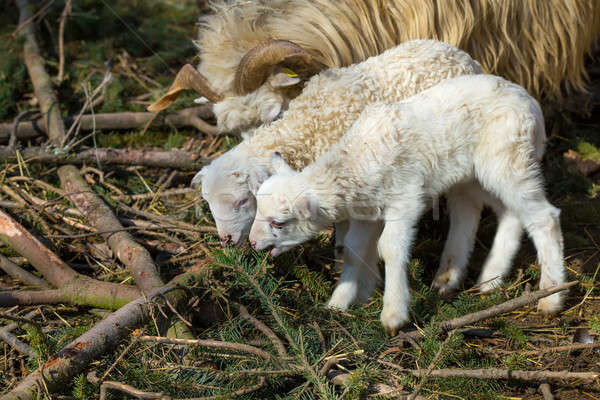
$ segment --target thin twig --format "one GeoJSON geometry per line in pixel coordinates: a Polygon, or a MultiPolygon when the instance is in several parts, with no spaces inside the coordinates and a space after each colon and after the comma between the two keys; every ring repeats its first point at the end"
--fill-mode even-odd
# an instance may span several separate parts
{"type": "Polygon", "coordinates": [[[415,400],[419,394],[419,393],[429,378],[432,370],[436,367],[438,363],[440,358],[441,358],[446,346],[452,338],[456,332],[456,330],[452,330],[454,331],[449,332],[448,336],[440,346],[438,350],[430,363],[424,376],[422,376],[421,380],[417,387],[414,389],[413,393],[409,396],[407,400],[415,400]]]}
{"type": "MultiPolygon", "coordinates": [[[[485,319],[506,313],[535,302],[542,298],[546,297],[558,292],[563,291],[578,284],[580,281],[574,281],[566,283],[523,295],[519,297],[478,312],[473,313],[457,318],[440,323],[439,327],[442,332],[448,331],[472,324],[485,319]]],[[[421,338],[430,331],[423,331],[418,330],[406,333],[416,339],[421,338]]]]}
{"type": "Polygon", "coordinates": [[[284,358],[288,357],[285,347],[283,343],[275,333],[265,324],[253,316],[249,314],[248,310],[241,304],[237,304],[241,317],[251,322],[255,327],[257,329],[270,339],[277,351],[280,356],[284,358]]]}
{"type": "Polygon", "coordinates": [[[256,347],[241,343],[228,342],[206,339],[180,339],[152,336],[140,336],[138,340],[145,342],[151,342],[172,344],[181,345],[195,345],[203,347],[226,349],[229,350],[247,353],[256,355],[266,360],[271,360],[272,358],[271,354],[263,350],[256,347]]]}
{"type": "Polygon", "coordinates": [[[106,398],[108,389],[117,390],[124,392],[135,397],[139,399],[150,399],[169,400],[172,398],[169,396],[165,396],[163,392],[144,392],[133,387],[129,385],[118,382],[112,381],[106,381],[101,384],[100,393],[100,400],[105,400],[106,398]]]}
{"type": "Polygon", "coordinates": [[[554,397],[552,393],[550,385],[546,382],[544,382],[540,384],[539,389],[540,393],[544,396],[544,400],[554,400],[554,397]]]}
{"type": "Polygon", "coordinates": [[[57,80],[58,80],[59,84],[63,81],[64,75],[64,66],[65,62],[64,51],[64,33],[66,22],[68,15],[71,11],[71,4],[72,0],[66,0],[65,6],[61,14],[59,28],[59,64],[57,80]]]}

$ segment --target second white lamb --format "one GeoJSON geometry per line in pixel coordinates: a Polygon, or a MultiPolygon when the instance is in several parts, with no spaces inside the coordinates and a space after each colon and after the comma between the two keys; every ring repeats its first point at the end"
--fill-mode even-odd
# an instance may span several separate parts
{"type": "MultiPolygon", "coordinates": [[[[493,75],[472,75],[452,78],[406,100],[391,105],[379,103],[367,107],[345,135],[343,139],[301,172],[297,172],[275,153],[272,165],[277,173],[266,180],[257,193],[257,214],[250,233],[250,241],[257,250],[273,247],[272,254],[279,254],[309,239],[332,223],[350,219],[382,220],[385,225],[378,242],[379,253],[385,264],[385,287],[381,320],[387,330],[394,331],[408,322],[410,298],[406,269],[417,223],[430,198],[451,192],[458,187],[478,190],[510,218],[523,225],[533,240],[541,266],[540,289],[564,283],[563,243],[558,210],[546,200],[539,161],[546,137],[542,112],[538,103],[521,87],[493,75]]],[[[543,313],[553,313],[562,308],[562,297],[558,293],[540,300],[538,307],[543,313]]],[[[491,271],[502,276],[505,271],[491,271]]]]}

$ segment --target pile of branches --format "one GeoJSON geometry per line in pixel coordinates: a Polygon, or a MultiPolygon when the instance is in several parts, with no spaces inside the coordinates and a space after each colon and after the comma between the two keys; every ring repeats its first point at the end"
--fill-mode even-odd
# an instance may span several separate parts
{"type": "MultiPolygon", "coordinates": [[[[34,33],[34,12],[28,0],[16,0],[20,13],[19,34],[24,44],[23,53],[40,111],[20,113],[11,124],[0,124],[0,140],[9,144],[0,147],[0,159],[5,165],[0,181],[4,195],[0,202],[0,237],[13,256],[0,255],[0,269],[21,285],[0,290],[0,319],[7,322],[0,329],[0,339],[22,356],[20,370],[11,362],[12,381],[0,400],[32,399],[64,392],[66,386],[88,382],[98,389],[101,400],[111,391],[119,391],[141,399],[172,399],[162,391],[143,391],[125,382],[111,380],[124,360],[146,352],[161,353],[157,366],[176,373],[199,369],[213,380],[187,387],[180,392],[211,394],[203,399],[218,399],[273,392],[276,386],[296,396],[333,398],[364,394],[417,400],[433,379],[467,378],[486,380],[517,380],[535,384],[546,399],[551,398],[550,382],[592,384],[600,373],[547,370],[440,368],[451,351],[462,344],[466,336],[488,336],[490,331],[478,332],[471,326],[517,310],[529,310],[541,298],[578,285],[578,281],[539,291],[521,290],[521,296],[458,317],[432,321],[428,326],[414,328],[388,339],[379,328],[370,326],[376,318],[350,314],[334,317],[329,311],[309,309],[318,316],[308,325],[297,324],[298,314],[285,303],[283,285],[264,255],[235,250],[212,251],[208,248],[216,230],[207,219],[192,224],[172,215],[188,215],[200,201],[190,188],[168,189],[177,177],[200,168],[224,141],[210,122],[210,106],[196,107],[165,116],[148,113],[88,114],[91,106],[101,98],[106,79],[88,98],[78,114],[65,120],[34,33]],[[201,139],[190,138],[180,150],[170,152],[82,147],[87,132],[96,130],[192,126],[205,134],[201,139]],[[51,343],[51,313],[72,328],[52,307],[58,306],[98,311],[103,318],[94,320],[69,343],[51,343]],[[159,174],[158,189],[131,196],[110,182],[110,175],[101,166],[126,168],[145,182],[139,168],[149,168],[159,174]],[[359,339],[335,318],[370,320],[359,339]],[[427,365],[412,364],[394,356],[430,352],[427,365]],[[44,135],[48,140],[43,146],[20,148],[18,142],[44,135]],[[373,343],[367,352],[365,340],[375,329],[385,345],[373,343]],[[162,265],[179,266],[167,281],[159,270],[162,265]],[[210,325],[220,326],[218,337],[208,333],[210,325]],[[18,330],[26,332],[29,343],[13,333],[18,330]],[[197,365],[193,354],[202,354],[204,364],[197,365]],[[32,265],[35,274],[23,266],[32,265]],[[118,264],[126,269],[109,268],[118,264]]],[[[599,342],[569,344],[529,350],[532,358],[559,352],[594,351],[599,342]]],[[[293,273],[317,287],[323,283],[306,268],[297,267],[293,273]]],[[[61,19],[61,36],[72,4],[67,0],[61,19]]],[[[317,291],[311,302],[327,295],[327,289],[317,291]]],[[[365,313],[380,309],[378,303],[365,306],[365,313]]],[[[62,43],[59,64],[64,65],[62,43]]],[[[519,278],[515,287],[524,286],[519,278]]]]}

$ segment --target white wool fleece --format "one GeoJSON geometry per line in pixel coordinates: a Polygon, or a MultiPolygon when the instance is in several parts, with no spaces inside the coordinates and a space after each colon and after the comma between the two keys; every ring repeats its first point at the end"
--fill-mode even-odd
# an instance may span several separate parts
{"type": "Polygon", "coordinates": [[[404,43],[364,62],[348,67],[327,70],[313,77],[299,96],[292,101],[282,118],[268,125],[253,129],[252,136],[202,169],[194,178],[192,183],[195,187],[202,183],[202,194],[208,202],[222,240],[239,243],[246,239],[255,213],[254,196],[261,183],[273,173],[270,162],[271,155],[277,151],[295,168],[300,169],[312,162],[341,138],[367,105],[379,101],[394,102],[407,98],[448,78],[459,75],[481,73],[480,65],[464,52],[444,43],[431,40],[417,40],[404,43]]]}
{"type": "MultiPolygon", "coordinates": [[[[544,148],[545,136],[543,117],[539,104],[524,89],[501,78],[489,75],[472,75],[450,79],[407,100],[391,105],[380,103],[367,107],[343,139],[301,172],[296,172],[280,158],[274,157],[274,166],[279,172],[264,183],[257,193],[258,210],[249,238],[258,250],[273,246],[273,253],[277,254],[305,241],[331,223],[348,219],[382,220],[385,224],[378,244],[379,252],[385,263],[385,288],[381,320],[386,329],[394,331],[408,322],[410,298],[406,269],[417,222],[426,207],[427,200],[452,190],[457,185],[474,186],[478,184],[503,207],[504,213],[517,219],[533,238],[541,266],[540,288],[547,288],[564,282],[565,274],[562,253],[562,236],[558,219],[559,211],[546,200],[538,161],[544,148]]],[[[559,293],[540,300],[539,310],[549,313],[559,310],[563,304],[559,293]]]]}

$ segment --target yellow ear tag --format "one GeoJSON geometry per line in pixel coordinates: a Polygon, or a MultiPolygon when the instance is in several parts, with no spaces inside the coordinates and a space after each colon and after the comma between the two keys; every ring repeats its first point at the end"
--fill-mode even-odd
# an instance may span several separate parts
{"type": "Polygon", "coordinates": [[[288,77],[295,78],[299,76],[295,73],[295,72],[288,68],[282,68],[282,72],[284,72],[288,77]]]}

